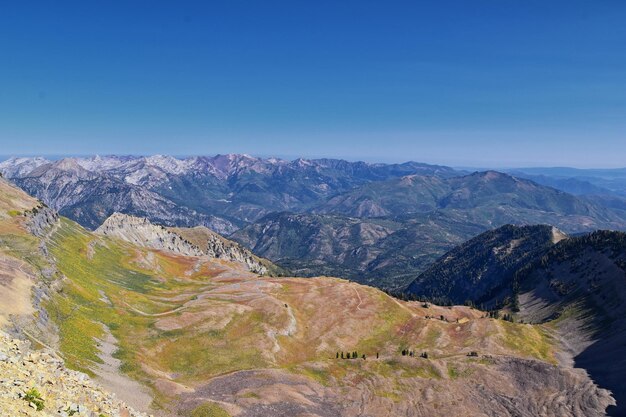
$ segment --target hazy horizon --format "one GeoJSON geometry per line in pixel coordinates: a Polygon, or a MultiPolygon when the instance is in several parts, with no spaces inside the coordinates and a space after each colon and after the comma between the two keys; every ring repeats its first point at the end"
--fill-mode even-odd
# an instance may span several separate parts
{"type": "Polygon", "coordinates": [[[0,162],[14,157],[19,158],[31,158],[40,157],[51,160],[59,160],[65,158],[87,158],[99,156],[104,157],[108,156],[129,157],[145,157],[161,155],[166,156],[171,156],[175,158],[180,159],[203,156],[210,156],[233,154],[244,154],[263,159],[274,158],[292,161],[300,158],[305,159],[338,159],[353,162],[381,163],[388,164],[414,162],[445,166],[460,170],[481,170],[500,169],[504,170],[525,169],[565,169],[588,170],[621,170],[626,169],[626,163],[622,166],[601,167],[597,166],[553,165],[548,164],[544,165],[531,165],[533,164],[512,166],[508,165],[477,165],[468,164],[458,165],[435,161],[430,161],[415,159],[380,160],[373,158],[362,158],[346,156],[306,155],[287,155],[265,154],[256,154],[232,152],[214,153],[190,154],[181,155],[161,153],[129,154],[121,153],[67,154],[0,154],[0,162]]]}

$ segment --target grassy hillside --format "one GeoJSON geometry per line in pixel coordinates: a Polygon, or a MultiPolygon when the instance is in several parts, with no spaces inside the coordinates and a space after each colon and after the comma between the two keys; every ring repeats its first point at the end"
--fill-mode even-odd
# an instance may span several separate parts
{"type": "Polygon", "coordinates": [[[569,410],[583,410],[589,416],[599,415],[611,399],[572,369],[556,367],[558,347],[542,326],[511,324],[486,317],[482,312],[465,307],[449,308],[398,301],[376,289],[338,279],[322,277],[310,279],[259,277],[236,263],[201,257],[182,256],[145,248],[93,234],[66,218],[53,223],[41,239],[30,235],[24,225],[28,218],[20,213],[1,222],[5,231],[16,221],[15,233],[0,234],[3,239],[1,271],[9,274],[7,259],[17,263],[41,296],[31,298],[31,310],[21,313],[31,317],[31,326],[50,332],[49,341],[70,367],[91,374],[123,398],[153,400],[153,414],[194,416],[218,413],[243,416],[314,415],[327,416],[404,415],[409,408],[418,416],[493,413],[506,416],[510,398],[523,398],[518,408],[531,411],[537,401],[549,402],[544,393],[548,386],[560,386],[569,410]]]}
{"type": "Polygon", "coordinates": [[[554,361],[552,342],[540,328],[514,325],[486,318],[478,311],[463,307],[447,308],[400,302],[375,289],[332,278],[297,279],[293,278],[261,278],[231,264],[137,248],[118,241],[95,236],[69,220],[64,219],[49,240],[49,250],[65,280],[62,289],[45,306],[60,330],[60,349],[71,367],[96,375],[102,362],[98,345],[108,331],[116,338],[119,349],[115,356],[122,361],[122,371],[153,388],[159,403],[164,405],[178,393],[198,386],[215,377],[236,371],[272,368],[303,375],[325,386],[343,385],[348,377],[373,375],[389,378],[458,378],[466,374],[448,373],[447,369],[487,367],[489,364],[468,362],[465,355],[471,350],[554,361]],[[429,352],[429,360],[402,361],[402,349],[429,352]],[[354,352],[371,360],[336,360],[337,352],[354,352]],[[372,360],[378,352],[380,360],[372,360]]]}

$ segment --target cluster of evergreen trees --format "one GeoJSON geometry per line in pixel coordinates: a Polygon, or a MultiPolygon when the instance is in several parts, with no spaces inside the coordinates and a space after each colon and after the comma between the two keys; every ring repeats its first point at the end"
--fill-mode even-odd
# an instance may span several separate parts
{"type": "Polygon", "coordinates": [[[499,310],[492,310],[488,312],[488,316],[489,318],[500,319],[511,322],[514,322],[514,317],[512,314],[506,313],[503,315],[501,315],[499,310]]]}
{"type": "MultiPolygon", "coordinates": [[[[411,350],[405,349],[403,349],[401,353],[402,353],[402,356],[406,356],[413,357],[415,356],[415,352],[411,350]]],[[[428,355],[427,352],[423,352],[418,356],[425,359],[428,359],[428,355]]]]}
{"type": "MultiPolygon", "coordinates": [[[[355,359],[359,358],[359,355],[357,351],[349,352],[345,352],[345,354],[342,350],[342,352],[337,352],[336,355],[336,359],[355,359]]],[[[362,353],[361,357],[364,361],[366,359],[366,355],[362,353]]],[[[378,358],[380,354],[376,353],[376,358],[378,358]]]]}
{"type": "MultiPolygon", "coordinates": [[[[341,351],[342,352],[336,352],[336,359],[358,359],[359,355],[358,351],[349,352],[345,352],[341,351]]],[[[414,357],[417,354],[413,351],[408,349],[403,349],[401,352],[402,356],[414,357]]],[[[425,359],[428,359],[428,354],[425,352],[423,352],[418,356],[425,359]]],[[[367,358],[365,354],[363,354],[359,357],[364,360],[367,358]]],[[[379,353],[377,351],[376,355],[376,359],[380,358],[379,357],[379,353]]]]}

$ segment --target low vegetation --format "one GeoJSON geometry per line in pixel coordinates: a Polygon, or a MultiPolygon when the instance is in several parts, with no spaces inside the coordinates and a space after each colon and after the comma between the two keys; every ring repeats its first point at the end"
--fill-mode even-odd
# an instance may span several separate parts
{"type": "Polygon", "coordinates": [[[37,411],[42,411],[45,407],[45,402],[42,397],[39,391],[35,388],[31,388],[25,392],[22,398],[27,402],[34,405],[37,411]]]}

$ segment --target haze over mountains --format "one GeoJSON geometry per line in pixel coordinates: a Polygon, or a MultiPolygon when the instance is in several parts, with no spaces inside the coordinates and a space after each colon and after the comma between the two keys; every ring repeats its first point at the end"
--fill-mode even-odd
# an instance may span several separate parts
{"type": "Polygon", "coordinates": [[[555,177],[552,186],[572,189],[571,181],[576,181],[576,194],[597,193],[602,195],[575,195],[529,180],[494,171],[470,173],[446,167],[412,162],[401,164],[376,164],[328,159],[287,161],[274,158],[265,159],[242,155],[220,155],[212,157],[173,158],[168,156],[68,158],[52,161],[41,158],[13,158],[0,163],[0,172],[16,184],[64,215],[91,229],[96,229],[114,212],[136,215],[167,226],[206,226],[245,245],[257,255],[267,258],[299,275],[333,274],[384,288],[398,289],[406,286],[433,261],[452,247],[486,230],[506,224],[550,224],[570,234],[602,229],[626,229],[626,205],[621,205],[618,171],[594,173],[613,180],[597,183],[613,188],[605,188],[577,177],[569,182],[555,177]]]}

